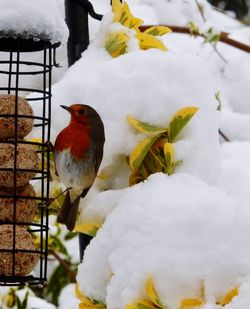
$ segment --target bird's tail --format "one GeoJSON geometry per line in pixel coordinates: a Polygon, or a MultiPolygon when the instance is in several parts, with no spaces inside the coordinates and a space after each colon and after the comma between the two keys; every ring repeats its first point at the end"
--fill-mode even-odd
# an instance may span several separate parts
{"type": "Polygon", "coordinates": [[[57,222],[60,223],[65,224],[68,229],[68,230],[73,231],[73,229],[74,229],[77,217],[79,205],[81,196],[78,196],[72,203],[71,201],[69,191],[67,191],[65,198],[57,217],[57,222]]]}

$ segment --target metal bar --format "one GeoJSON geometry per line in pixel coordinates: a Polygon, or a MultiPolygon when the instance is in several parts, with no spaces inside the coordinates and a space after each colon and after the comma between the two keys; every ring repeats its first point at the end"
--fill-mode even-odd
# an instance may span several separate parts
{"type": "MultiPolygon", "coordinates": [[[[68,65],[70,66],[74,64],[78,60],[79,60],[83,51],[86,50],[89,44],[89,34],[88,17],[88,13],[86,9],[80,3],[73,0],[65,0],[65,19],[69,29],[69,37],[67,46],[68,50],[68,65]]],[[[85,1],[87,0],[82,0],[85,1]]]]}
{"type": "MultiPolygon", "coordinates": [[[[10,94],[11,85],[12,73],[13,56],[13,55],[12,51],[10,54],[9,67],[9,71],[6,73],[9,74],[8,85],[8,94],[10,94]]],[[[6,63],[8,63],[7,60],[6,63]]]]}
{"type": "Polygon", "coordinates": [[[84,8],[88,13],[91,17],[97,20],[101,21],[103,17],[103,15],[101,14],[96,13],[93,6],[90,1],[86,0],[76,0],[79,4],[83,6],[84,8]]]}
{"type": "MultiPolygon", "coordinates": [[[[50,67],[48,78],[48,90],[49,94],[48,103],[48,113],[47,118],[48,116],[49,121],[47,129],[47,142],[51,141],[50,140],[51,128],[51,99],[52,95],[51,91],[52,91],[51,87],[52,83],[52,65],[53,61],[55,64],[55,61],[54,56],[52,60],[52,49],[51,46],[48,50],[49,55],[48,59],[49,63],[49,69],[50,67]]],[[[46,197],[49,202],[50,181],[49,183],[50,173],[50,150],[48,146],[48,143],[46,143],[47,157],[47,180],[46,197]]],[[[45,253],[44,257],[45,263],[44,276],[44,280],[47,281],[46,275],[47,273],[47,269],[48,249],[48,239],[49,237],[48,232],[48,228],[45,233],[45,253]]],[[[49,205],[48,202],[45,208],[46,222],[46,226],[49,226],[49,209],[48,207],[49,205]]],[[[55,56],[55,52],[53,55],[55,56]]]]}
{"type": "MultiPolygon", "coordinates": [[[[14,140],[14,163],[13,161],[14,167],[13,171],[14,173],[14,178],[13,176],[14,182],[14,191],[13,216],[13,242],[12,269],[12,275],[15,276],[15,271],[16,251],[16,221],[16,213],[17,201],[16,197],[17,193],[17,166],[18,146],[18,97],[19,77],[18,73],[17,75],[16,73],[15,90],[15,108],[14,121],[15,125],[14,140]]],[[[19,71],[19,67],[20,53],[21,52],[17,51],[16,56],[17,61],[16,66],[16,70],[17,74],[19,71]]]]}

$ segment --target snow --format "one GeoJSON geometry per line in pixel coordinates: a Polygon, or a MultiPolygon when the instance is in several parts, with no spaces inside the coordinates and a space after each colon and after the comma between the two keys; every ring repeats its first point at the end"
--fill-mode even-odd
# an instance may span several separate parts
{"type": "Polygon", "coordinates": [[[68,30],[58,6],[57,0],[43,0],[39,1],[27,0],[19,1],[21,0],[0,0],[0,37],[19,37],[27,39],[32,38],[35,40],[49,40],[53,44],[59,42],[66,42],[68,34],[68,30]]]}
{"type": "Polygon", "coordinates": [[[228,193],[233,194],[240,200],[247,200],[250,204],[250,193],[249,189],[250,177],[250,167],[249,163],[250,149],[250,143],[242,141],[235,141],[230,143],[225,143],[221,146],[222,168],[222,172],[220,178],[219,185],[227,191],[228,193]]]}
{"type": "MultiPolygon", "coordinates": [[[[145,297],[143,287],[148,276],[153,276],[156,289],[163,304],[170,309],[178,308],[178,303],[184,298],[197,298],[196,292],[204,279],[207,302],[213,302],[232,288],[242,285],[249,278],[250,270],[248,236],[250,232],[249,219],[250,214],[248,205],[221,190],[206,184],[196,178],[183,174],[177,174],[171,177],[161,174],[155,174],[146,181],[127,190],[118,201],[116,209],[108,216],[102,228],[86,250],[83,263],[79,266],[78,279],[81,289],[85,294],[94,299],[104,301],[108,308],[123,308],[126,304],[145,297]]],[[[112,202],[112,195],[107,198],[112,202]]]]}
{"type": "MultiPolygon", "coordinates": [[[[250,181],[249,158],[250,153],[248,104],[249,80],[248,67],[249,55],[223,44],[216,46],[228,63],[223,61],[209,44],[204,44],[202,39],[174,33],[166,36],[164,40],[169,49],[168,53],[135,51],[116,59],[110,59],[100,49],[100,40],[93,40],[91,47],[84,53],[82,58],[66,75],[56,90],[61,94],[59,100],[71,98],[66,89],[68,84],[76,90],[79,82],[77,96],[97,109],[104,121],[107,139],[102,167],[111,178],[104,181],[97,179],[95,186],[82,204],[79,222],[105,223],[85,251],[84,259],[79,268],[77,280],[83,293],[93,299],[105,302],[108,308],[124,308],[127,304],[146,297],[144,288],[147,277],[152,276],[157,291],[163,304],[170,309],[176,309],[184,298],[197,298],[201,282],[205,284],[206,303],[201,309],[217,309],[216,301],[235,287],[239,287],[239,294],[226,307],[232,309],[243,309],[249,306],[250,271],[248,238],[249,232],[249,194],[248,185],[250,181]],[[177,158],[185,161],[175,175],[170,177],[162,174],[155,174],[146,181],[131,188],[127,188],[128,171],[125,167],[124,155],[128,155],[141,136],[132,136],[124,121],[127,113],[143,121],[161,125],[165,125],[174,110],[186,105],[200,106],[200,110],[191,121],[180,140],[175,145],[177,158]],[[234,142],[218,144],[218,127],[234,142]],[[214,94],[220,92],[222,111],[218,114],[214,94]],[[81,73],[89,72],[84,82],[71,78],[81,73]]],[[[214,11],[206,1],[201,2],[205,7],[206,25],[202,20],[193,1],[139,1],[129,1],[133,12],[143,6],[142,12],[149,15],[149,21],[166,24],[184,25],[192,18],[203,30],[211,26],[224,31],[233,31],[232,37],[245,43],[249,42],[249,30],[241,28],[240,23],[214,11]]],[[[102,25],[100,39],[105,31],[102,25]]]]}
{"type": "Polygon", "coordinates": [[[78,308],[79,302],[75,294],[75,285],[73,284],[69,284],[62,290],[60,296],[58,309],[74,309],[78,308]]]}
{"type": "MultiPolygon", "coordinates": [[[[177,309],[180,301],[186,298],[197,298],[202,281],[205,286],[206,303],[200,309],[218,309],[217,300],[235,287],[239,288],[239,294],[225,307],[229,309],[247,309],[250,304],[249,215],[250,152],[249,63],[249,54],[221,43],[216,44],[227,63],[221,59],[210,44],[205,44],[203,39],[175,33],[168,34],[163,39],[169,51],[163,52],[156,50],[140,51],[136,42],[132,41],[129,47],[129,53],[113,60],[102,46],[106,33],[118,25],[111,25],[110,0],[92,0],[95,10],[106,15],[102,23],[90,19],[91,44],[80,60],[63,75],[65,68],[57,73],[53,88],[52,113],[52,141],[69,120],[69,115],[59,106],[77,103],[88,104],[95,108],[101,116],[105,125],[106,137],[104,156],[100,171],[108,176],[98,178],[86,198],[82,201],[79,223],[94,222],[103,225],[86,250],[83,263],[79,267],[77,280],[83,293],[92,298],[104,301],[109,309],[118,309],[145,296],[145,282],[151,275],[161,300],[168,309],[177,309]],[[154,174],[145,182],[128,188],[130,171],[126,159],[136,145],[145,136],[135,133],[126,120],[128,114],[155,125],[166,126],[174,113],[184,106],[196,106],[200,109],[185,128],[174,145],[176,158],[184,161],[172,177],[161,174],[154,174]],[[219,127],[232,142],[226,143],[217,137],[219,127]],[[222,112],[217,111],[216,93],[220,93],[222,112]]],[[[206,0],[198,0],[204,9],[205,23],[198,11],[195,2],[191,0],[128,0],[132,12],[149,24],[163,24],[185,26],[191,20],[204,30],[211,26],[222,31],[230,32],[230,37],[250,45],[250,30],[237,21],[214,10],[206,0]]],[[[37,1],[0,0],[0,29],[8,33],[15,31],[16,35],[46,38],[54,42],[66,40],[67,31],[63,18],[63,0],[53,1],[37,1]]],[[[59,308],[75,309],[79,305],[74,293],[74,285],[69,285],[61,293],[59,308]]],[[[65,244],[74,262],[78,260],[78,240],[75,238],[65,244]]],[[[59,62],[66,63],[65,45],[59,55],[59,62]]],[[[30,307],[46,308],[47,304],[40,303],[30,307]]],[[[38,104],[33,105],[35,113],[40,113],[38,104]]],[[[32,85],[39,83],[33,78],[32,85]]]]}

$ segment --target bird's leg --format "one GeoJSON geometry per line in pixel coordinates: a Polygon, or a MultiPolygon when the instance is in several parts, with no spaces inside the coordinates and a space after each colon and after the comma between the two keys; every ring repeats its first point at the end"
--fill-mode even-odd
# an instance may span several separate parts
{"type": "Polygon", "coordinates": [[[72,189],[72,187],[68,187],[70,188],[67,188],[57,196],[52,198],[49,198],[49,204],[50,204],[56,200],[61,196],[68,192],[68,191],[72,189]]]}

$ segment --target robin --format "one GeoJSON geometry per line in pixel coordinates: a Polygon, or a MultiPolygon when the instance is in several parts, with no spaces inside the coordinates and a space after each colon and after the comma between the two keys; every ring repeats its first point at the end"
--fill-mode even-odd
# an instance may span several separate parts
{"type": "Polygon", "coordinates": [[[87,105],[79,104],[74,104],[69,107],[62,105],[60,106],[70,113],[71,117],[69,125],[60,132],[56,139],[54,147],[55,163],[57,173],[61,182],[66,186],[67,190],[65,198],[61,208],[58,214],[57,221],[66,225],[71,232],[74,229],[78,211],[80,199],[84,198],[93,184],[103,157],[103,148],[105,140],[104,126],[100,116],[93,108],[87,105]]]}

